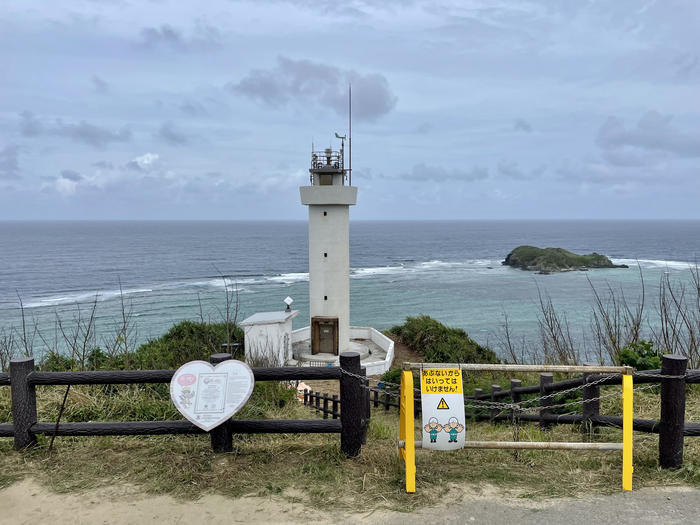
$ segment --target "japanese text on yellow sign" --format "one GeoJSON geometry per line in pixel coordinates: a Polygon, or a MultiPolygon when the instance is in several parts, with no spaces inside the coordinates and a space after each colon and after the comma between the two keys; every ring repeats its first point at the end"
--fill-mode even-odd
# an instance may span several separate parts
{"type": "Polygon", "coordinates": [[[462,383],[461,369],[457,368],[432,368],[428,369],[421,369],[421,394],[463,394],[462,383]]]}

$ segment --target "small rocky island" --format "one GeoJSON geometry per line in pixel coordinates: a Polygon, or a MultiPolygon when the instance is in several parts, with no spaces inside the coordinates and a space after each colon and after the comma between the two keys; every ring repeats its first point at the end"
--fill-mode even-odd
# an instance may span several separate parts
{"type": "Polygon", "coordinates": [[[519,268],[523,270],[534,271],[543,274],[576,270],[583,271],[593,268],[628,268],[628,265],[615,265],[607,256],[596,253],[581,255],[559,248],[540,248],[532,246],[522,245],[510,252],[502,264],[519,268]]]}

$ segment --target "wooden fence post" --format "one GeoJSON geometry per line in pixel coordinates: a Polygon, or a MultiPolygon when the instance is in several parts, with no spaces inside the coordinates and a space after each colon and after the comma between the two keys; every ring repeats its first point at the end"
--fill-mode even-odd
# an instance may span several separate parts
{"type": "MultiPolygon", "coordinates": [[[[479,400],[479,395],[480,397],[483,393],[483,389],[479,388],[475,388],[474,391],[474,400],[477,401],[479,400]]],[[[477,414],[479,411],[479,409],[474,409],[474,413],[477,414]]]]}
{"type": "Polygon", "coordinates": [[[30,429],[37,422],[36,399],[35,386],[29,384],[28,375],[34,371],[34,357],[11,359],[10,366],[11,396],[14,431],[14,449],[19,450],[36,445],[37,439],[30,429]]]}
{"type": "Polygon", "coordinates": [[[332,397],[332,415],[333,419],[338,419],[339,416],[338,411],[338,396],[339,395],[335,394],[332,397]]]}
{"type": "Polygon", "coordinates": [[[379,393],[378,389],[374,389],[376,390],[373,390],[373,404],[374,408],[377,408],[379,405],[379,393]]]}
{"type": "MultiPolygon", "coordinates": [[[[492,403],[497,401],[496,394],[501,391],[500,385],[492,384],[491,387],[491,397],[490,399],[492,403]]],[[[495,419],[499,412],[499,410],[495,408],[490,409],[490,420],[493,424],[495,421],[495,419]]]]}
{"type": "MultiPolygon", "coordinates": [[[[233,441],[232,422],[230,418],[210,431],[210,437],[212,449],[216,453],[233,452],[233,441]]],[[[231,359],[231,354],[227,353],[218,353],[210,355],[210,363],[215,365],[224,361],[231,359]]]]}
{"type": "Polygon", "coordinates": [[[385,391],[384,396],[383,402],[384,404],[384,410],[387,411],[390,409],[389,398],[389,396],[388,391],[385,391]]]}
{"type": "MultiPolygon", "coordinates": [[[[551,414],[551,409],[545,408],[553,404],[553,399],[552,397],[540,400],[541,411],[540,409],[540,415],[539,428],[545,430],[551,428],[552,424],[543,420],[542,416],[545,415],[551,414]]],[[[553,383],[553,373],[540,373],[540,396],[551,394],[545,390],[545,386],[553,383]]]]}
{"type": "MultiPolygon", "coordinates": [[[[511,400],[514,405],[522,401],[522,395],[518,392],[513,391],[522,386],[522,381],[518,379],[511,379],[510,384],[511,396],[511,400]]],[[[511,415],[517,419],[516,424],[519,420],[520,410],[514,410],[511,415]]]]}
{"type": "Polygon", "coordinates": [[[309,394],[309,389],[304,389],[304,398],[303,396],[304,401],[303,402],[305,406],[308,406],[309,394]]]}
{"type": "MultiPolygon", "coordinates": [[[[662,468],[669,469],[676,469],[681,467],[683,462],[683,452],[685,408],[685,376],[677,379],[661,378],[661,407],[659,433],[659,463],[662,468]]],[[[676,354],[667,354],[662,357],[661,375],[684,376],[686,371],[687,363],[687,358],[676,354]]]]}
{"type": "Polygon", "coordinates": [[[360,375],[361,362],[359,352],[345,352],[340,354],[340,366],[343,372],[340,380],[341,422],[342,426],[341,433],[341,450],[347,457],[356,457],[360,453],[362,442],[362,434],[364,423],[364,417],[365,412],[363,390],[363,380],[356,377],[360,375]]]}
{"type": "MultiPolygon", "coordinates": [[[[591,419],[599,415],[600,403],[600,388],[598,384],[590,386],[585,386],[583,389],[583,401],[582,405],[583,427],[584,434],[585,433],[591,434],[597,430],[591,419]]],[[[584,374],[583,378],[584,386],[588,383],[592,374],[584,374]]],[[[588,363],[584,363],[584,366],[596,366],[597,363],[590,362],[588,363]]]]}
{"type": "Polygon", "coordinates": [[[329,398],[328,393],[324,393],[323,396],[323,419],[328,419],[328,414],[329,398]]]}
{"type": "Polygon", "coordinates": [[[321,407],[320,402],[321,401],[320,392],[316,392],[314,398],[315,402],[314,407],[315,405],[315,413],[318,414],[320,410],[321,407]]]}

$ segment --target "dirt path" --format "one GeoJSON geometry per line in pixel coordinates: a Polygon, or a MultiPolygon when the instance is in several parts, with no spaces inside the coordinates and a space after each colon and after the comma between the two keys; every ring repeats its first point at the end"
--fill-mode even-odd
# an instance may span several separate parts
{"type": "Polygon", "coordinates": [[[405,525],[409,523],[474,524],[506,524],[565,523],[569,525],[591,525],[596,523],[647,524],[671,524],[696,522],[700,499],[700,490],[686,487],[650,488],[607,496],[593,496],[580,499],[559,499],[538,501],[520,500],[499,494],[494,490],[485,491],[480,495],[465,493],[458,497],[460,501],[437,507],[423,509],[412,514],[368,509],[355,513],[342,512],[332,513],[310,509],[299,503],[291,503],[286,499],[248,496],[234,500],[221,496],[207,496],[195,501],[179,501],[169,496],[143,496],[136,487],[120,486],[77,494],[55,494],[31,480],[24,480],[0,491],[0,525],[44,524],[63,525],[97,524],[110,525],[134,524],[143,525],[168,523],[187,524],[205,523],[209,525],[238,523],[313,524],[364,523],[375,525],[405,525]]]}

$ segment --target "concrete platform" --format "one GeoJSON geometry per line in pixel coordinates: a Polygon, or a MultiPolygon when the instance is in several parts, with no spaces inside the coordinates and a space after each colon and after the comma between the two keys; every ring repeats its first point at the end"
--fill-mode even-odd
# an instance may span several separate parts
{"type": "MultiPolygon", "coordinates": [[[[393,362],[394,342],[373,328],[369,327],[350,327],[351,337],[349,344],[349,350],[360,354],[362,366],[367,368],[368,375],[376,375],[385,372],[393,362]]],[[[310,330],[306,327],[292,332],[292,350],[293,358],[287,361],[286,366],[339,366],[339,359],[337,355],[320,353],[315,355],[311,353],[310,330]]]]}

